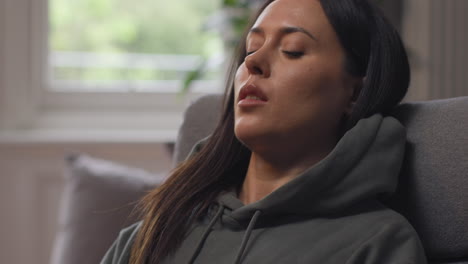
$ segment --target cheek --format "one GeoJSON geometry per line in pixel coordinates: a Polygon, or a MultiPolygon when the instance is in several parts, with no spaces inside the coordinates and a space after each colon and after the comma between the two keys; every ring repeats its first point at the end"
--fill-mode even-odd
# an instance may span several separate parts
{"type": "Polygon", "coordinates": [[[302,67],[286,69],[281,79],[281,87],[287,88],[281,90],[281,94],[278,94],[278,98],[287,98],[287,101],[283,99],[281,103],[289,103],[294,102],[295,105],[300,106],[298,111],[304,114],[308,112],[319,114],[328,113],[333,116],[342,111],[346,88],[343,83],[341,71],[337,70],[336,67],[328,67],[328,65],[318,64],[313,64],[313,67],[311,63],[302,67]]]}
{"type": "Polygon", "coordinates": [[[301,65],[298,67],[288,67],[283,70],[281,76],[282,77],[277,79],[278,86],[286,88],[281,90],[282,96],[294,97],[300,101],[305,100],[310,100],[311,97],[315,98],[326,90],[327,83],[329,78],[325,76],[326,72],[325,72],[317,67],[312,67],[306,64],[307,65],[301,65]]]}
{"type": "Polygon", "coordinates": [[[331,65],[323,64],[319,64],[319,65],[304,67],[304,69],[301,73],[301,76],[297,78],[300,83],[301,87],[303,87],[303,92],[305,96],[309,95],[310,96],[318,97],[333,98],[340,95],[344,91],[342,71],[335,66],[331,65]]]}

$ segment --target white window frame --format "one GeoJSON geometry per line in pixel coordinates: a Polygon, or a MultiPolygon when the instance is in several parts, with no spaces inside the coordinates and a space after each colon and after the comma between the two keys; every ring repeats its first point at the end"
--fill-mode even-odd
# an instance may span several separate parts
{"type": "Polygon", "coordinates": [[[47,79],[49,75],[47,62],[48,50],[48,0],[0,0],[0,57],[0,140],[56,140],[95,140],[99,141],[118,140],[162,141],[173,140],[182,119],[182,112],[190,101],[199,96],[207,93],[207,89],[201,89],[205,84],[195,82],[193,91],[184,96],[166,90],[130,93],[116,89],[108,92],[60,92],[49,89],[47,79]],[[114,136],[109,138],[110,130],[114,136]]]}

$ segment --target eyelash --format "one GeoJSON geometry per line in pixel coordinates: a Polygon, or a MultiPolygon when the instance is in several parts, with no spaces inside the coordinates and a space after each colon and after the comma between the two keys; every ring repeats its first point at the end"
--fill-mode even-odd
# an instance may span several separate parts
{"type": "MultiPolygon", "coordinates": [[[[295,58],[299,58],[304,55],[304,52],[296,51],[284,51],[282,52],[288,56],[288,57],[295,58]]],[[[246,52],[247,57],[248,56],[256,52],[254,51],[249,51],[251,52],[246,52]]]]}
{"type": "Polygon", "coordinates": [[[304,52],[296,51],[284,51],[282,52],[288,56],[288,57],[295,58],[299,58],[303,56],[304,54],[304,52]]]}

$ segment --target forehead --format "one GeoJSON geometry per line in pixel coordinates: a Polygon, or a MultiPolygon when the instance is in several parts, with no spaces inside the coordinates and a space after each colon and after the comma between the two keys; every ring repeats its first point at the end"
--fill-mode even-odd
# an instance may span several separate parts
{"type": "Polygon", "coordinates": [[[260,27],[265,28],[279,26],[277,27],[286,26],[300,26],[310,30],[314,29],[316,30],[325,27],[329,27],[328,20],[318,0],[276,0],[266,7],[257,19],[253,27],[260,27]]]}

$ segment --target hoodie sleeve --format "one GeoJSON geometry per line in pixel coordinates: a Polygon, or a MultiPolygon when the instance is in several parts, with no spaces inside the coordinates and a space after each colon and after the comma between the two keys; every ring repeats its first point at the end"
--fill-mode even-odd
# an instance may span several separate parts
{"type": "Polygon", "coordinates": [[[138,222],[122,230],[119,234],[118,238],[114,242],[101,261],[100,264],[128,264],[129,260],[131,249],[134,239],[141,224],[141,222],[138,222]]]}
{"type": "Polygon", "coordinates": [[[346,263],[347,264],[426,264],[427,260],[422,245],[416,232],[407,221],[400,223],[389,223],[366,240],[357,248],[346,263]]]}

